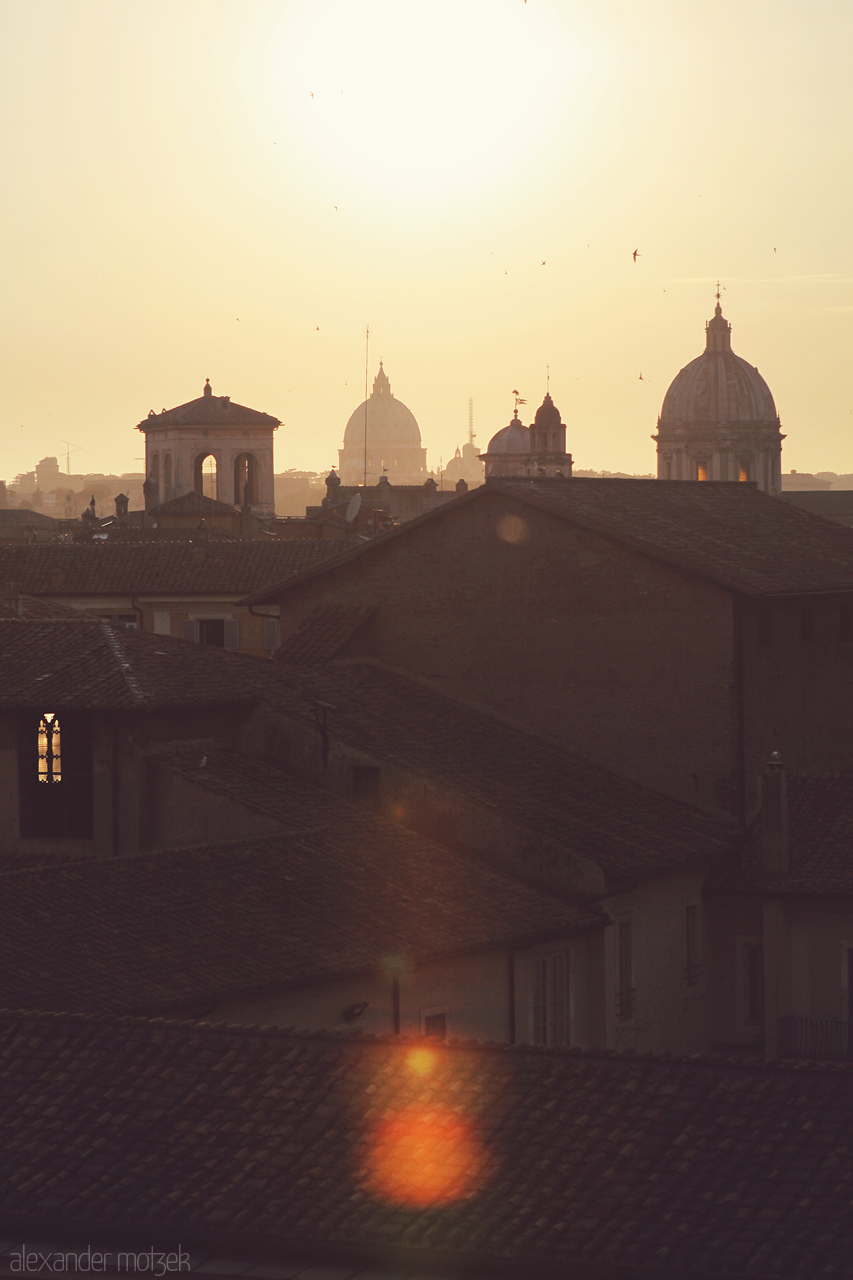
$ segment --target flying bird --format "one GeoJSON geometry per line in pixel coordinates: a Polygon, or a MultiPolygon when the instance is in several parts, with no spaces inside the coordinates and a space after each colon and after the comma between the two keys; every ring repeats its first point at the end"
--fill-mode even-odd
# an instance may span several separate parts
{"type": "Polygon", "coordinates": [[[334,206],[335,212],[339,211],[338,210],[338,206],[334,206]]]}
{"type": "MultiPolygon", "coordinates": [[[[541,265],[546,265],[546,260],[541,260],[541,265]]],[[[526,3],[526,0],[525,1],[526,3]]]]}
{"type": "Polygon", "coordinates": [[[310,92],[310,97],[313,101],[314,96],[313,92],[310,92]]]}
{"type": "Polygon", "coordinates": [[[644,380],[642,373],[640,373],[639,378],[639,380],[644,380]]]}
{"type": "Polygon", "coordinates": [[[633,257],[633,261],[636,263],[638,256],[642,256],[639,253],[638,249],[634,249],[632,257],[633,257]]]}
{"type": "Polygon", "coordinates": [[[776,253],[777,251],[777,250],[774,246],[773,252],[776,253]]]}

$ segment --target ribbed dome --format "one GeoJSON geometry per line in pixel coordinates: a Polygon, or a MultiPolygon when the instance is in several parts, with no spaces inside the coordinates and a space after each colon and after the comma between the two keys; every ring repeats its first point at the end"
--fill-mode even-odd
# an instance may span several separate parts
{"type": "Polygon", "coordinates": [[[530,439],[529,430],[518,418],[516,409],[513,418],[508,425],[497,432],[490,440],[487,451],[488,455],[497,454],[521,454],[530,452],[530,439]]]}
{"type": "Polygon", "coordinates": [[[673,381],[665,395],[659,420],[660,424],[751,423],[777,423],[778,417],[772,394],[758,370],[733,353],[731,347],[731,326],[725,321],[718,301],[713,319],[706,325],[706,351],[682,369],[673,381]]]}
{"type": "MultiPolygon", "coordinates": [[[[367,402],[367,420],[369,448],[380,451],[385,448],[421,448],[421,434],[415,417],[405,405],[393,396],[381,360],[379,371],[374,381],[372,394],[367,402]]],[[[364,448],[365,401],[349,417],[344,434],[344,449],[364,448]]]]}
{"type": "Polygon", "coordinates": [[[560,427],[562,423],[560,412],[554,404],[549,394],[546,394],[542,404],[538,408],[535,415],[534,421],[537,426],[544,427],[560,427]]]}

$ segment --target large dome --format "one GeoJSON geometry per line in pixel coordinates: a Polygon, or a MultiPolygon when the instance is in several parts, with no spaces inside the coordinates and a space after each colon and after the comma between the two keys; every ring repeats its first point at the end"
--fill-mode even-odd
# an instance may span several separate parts
{"type": "Polygon", "coordinates": [[[379,371],[374,381],[372,394],[367,402],[362,402],[349,418],[344,432],[344,450],[364,449],[365,403],[367,408],[368,449],[380,451],[397,448],[421,448],[421,436],[417,421],[409,409],[392,394],[389,382],[381,361],[379,371]]]}
{"type": "Polygon", "coordinates": [[[718,301],[713,319],[706,324],[706,351],[681,370],[671,384],[664,398],[659,421],[660,425],[764,423],[777,424],[778,417],[772,394],[758,370],[731,351],[731,327],[724,318],[718,301]]]}

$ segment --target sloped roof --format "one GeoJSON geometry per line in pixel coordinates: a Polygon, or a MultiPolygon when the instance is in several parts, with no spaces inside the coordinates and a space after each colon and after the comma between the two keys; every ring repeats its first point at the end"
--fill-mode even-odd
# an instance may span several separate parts
{"type": "Polygon", "coordinates": [[[282,835],[227,844],[62,864],[0,875],[7,927],[0,931],[0,1006],[130,1013],[158,1013],[171,1007],[383,968],[391,955],[415,963],[442,956],[562,934],[604,922],[598,914],[527,887],[471,858],[448,850],[258,761],[199,745],[163,754],[159,762],[198,784],[264,812],[282,822],[282,835]],[[40,924],[60,901],[63,907],[47,933],[40,924]]]}
{"type": "Polygon", "coordinates": [[[320,666],[331,660],[376,610],[371,606],[330,606],[312,611],[303,621],[294,633],[285,640],[275,654],[277,660],[299,666],[320,666]]]}
{"type": "Polygon", "coordinates": [[[60,527],[60,519],[30,509],[0,507],[0,530],[7,528],[29,527],[49,529],[58,531],[60,527]]]}
{"type": "Polygon", "coordinates": [[[802,1280],[849,1275],[853,1243],[849,1172],[853,1127],[850,1068],[811,1069],[461,1045],[457,1047],[393,1037],[375,1041],[190,1024],[10,1013],[0,1015],[0,1200],[14,1232],[74,1229],[85,1239],[106,1231],[162,1248],[165,1240],[270,1249],[273,1258],[294,1247],[408,1263],[418,1274],[477,1266],[481,1275],[730,1280],[802,1280]],[[448,1197],[444,1203],[412,1203],[429,1175],[448,1197]]]}
{"type": "Polygon", "coordinates": [[[784,875],[762,871],[761,816],[756,819],[736,855],[719,863],[709,885],[718,891],[853,897],[853,772],[819,776],[788,776],[787,783],[789,870],[784,875]]]}
{"type": "Polygon", "coordinates": [[[156,413],[152,410],[138,425],[138,429],[145,431],[165,427],[190,425],[234,427],[244,425],[278,427],[280,420],[266,413],[232,402],[229,397],[217,396],[213,394],[208,381],[202,396],[171,409],[156,413]]]}
{"type": "Polygon", "coordinates": [[[619,883],[716,856],[728,847],[732,830],[712,818],[581,758],[558,744],[523,732],[488,712],[456,700],[427,684],[366,661],[349,660],[324,668],[298,669],[273,662],[285,678],[266,692],[264,700],[313,725],[312,699],[329,703],[328,726],[334,738],[397,765],[402,765],[439,784],[443,791],[460,793],[592,860],[619,883]]]}
{"type": "Polygon", "coordinates": [[[762,493],[752,484],[721,482],[585,479],[494,482],[495,489],[522,502],[624,542],[639,550],[734,590],[756,596],[853,590],[853,531],[762,493]]]}
{"type": "Polygon", "coordinates": [[[0,617],[0,706],[8,708],[76,708],[92,710],[149,709],[157,707],[225,704],[254,700],[270,685],[270,665],[266,660],[125,629],[82,614],[76,619],[36,619],[0,617]]]}
{"type": "Polygon", "coordinates": [[[0,595],[0,619],[9,619],[22,618],[29,621],[59,620],[78,621],[85,619],[87,615],[77,608],[49,599],[45,600],[20,594],[0,595]]]}
{"type": "Polygon", "coordinates": [[[233,516],[238,513],[237,507],[221,502],[191,489],[186,493],[162,503],[148,512],[149,517],[160,517],[168,515],[197,515],[202,516],[225,515],[233,516]]]}
{"type": "Polygon", "coordinates": [[[76,545],[0,546],[0,583],[15,582],[17,589],[32,595],[128,595],[246,594],[301,572],[311,566],[341,554],[341,544],[329,539],[284,540],[272,539],[216,540],[212,547],[204,536],[189,542],[177,538],[161,543],[98,543],[76,545]]]}
{"type": "MultiPolygon", "coordinates": [[[[734,591],[753,596],[853,591],[853,530],[761,492],[752,483],[671,481],[577,477],[561,479],[499,478],[422,515],[349,552],[346,559],[377,555],[390,540],[409,537],[432,521],[451,519],[468,504],[506,499],[528,505],[621,542],[648,555],[734,591]]],[[[314,566],[293,579],[252,594],[252,604],[277,600],[283,592],[327,571],[325,566],[314,566]]]]}

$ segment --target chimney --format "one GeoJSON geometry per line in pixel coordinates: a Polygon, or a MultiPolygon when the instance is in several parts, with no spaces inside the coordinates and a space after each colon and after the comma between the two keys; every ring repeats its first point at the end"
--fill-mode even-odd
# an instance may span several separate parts
{"type": "Polygon", "coordinates": [[[128,517],[129,500],[128,496],[121,493],[114,498],[115,506],[116,519],[122,519],[128,517]]]}
{"type": "Polygon", "coordinates": [[[777,752],[773,752],[762,777],[762,798],[761,821],[762,843],[762,870],[769,873],[784,874],[788,871],[787,787],[785,770],[777,752]]]}
{"type": "Polygon", "coordinates": [[[458,495],[462,495],[468,492],[469,486],[464,478],[460,478],[456,483],[455,490],[458,495]]]}

